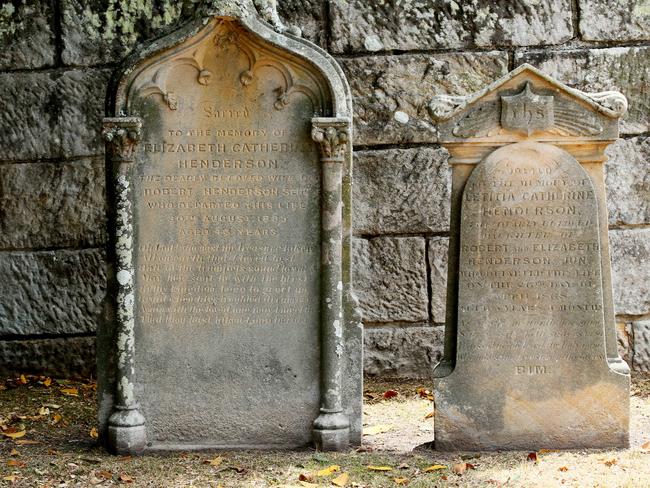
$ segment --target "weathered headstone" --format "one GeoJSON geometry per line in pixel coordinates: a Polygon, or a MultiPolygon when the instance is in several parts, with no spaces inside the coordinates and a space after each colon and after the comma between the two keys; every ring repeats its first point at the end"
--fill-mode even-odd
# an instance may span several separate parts
{"type": "Polygon", "coordinates": [[[603,169],[605,147],[618,137],[618,118],[626,111],[626,99],[616,91],[588,95],[560,84],[525,64],[478,94],[465,100],[442,97],[433,100],[431,110],[439,113],[444,104],[460,106],[441,118],[441,142],[450,152],[453,171],[445,357],[435,370],[435,448],[442,450],[523,449],[627,446],[629,441],[629,367],[618,357],[615,334],[603,169]]]}
{"type": "Polygon", "coordinates": [[[109,449],[120,453],[156,450],[247,447],[264,448],[297,447],[314,442],[321,450],[341,449],[361,441],[361,327],[350,285],[350,238],[351,111],[348,84],[335,62],[320,49],[297,37],[284,35],[258,19],[252,3],[223,1],[214,14],[152,44],[128,62],[109,92],[109,116],[104,128],[112,177],[114,279],[109,310],[113,314],[99,333],[100,426],[109,449]]]}

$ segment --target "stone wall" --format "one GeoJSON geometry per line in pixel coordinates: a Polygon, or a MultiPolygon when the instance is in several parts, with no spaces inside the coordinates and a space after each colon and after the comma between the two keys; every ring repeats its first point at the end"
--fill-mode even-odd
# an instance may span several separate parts
{"type": "MultiPolygon", "coordinates": [[[[630,109],[622,124],[622,138],[608,150],[607,176],[609,217],[619,341],[624,358],[637,370],[650,370],[650,48],[650,0],[537,0],[453,1],[279,0],[281,16],[289,23],[301,26],[305,37],[321,45],[337,58],[350,79],[355,105],[355,283],[366,320],[365,370],[370,375],[426,377],[440,355],[445,313],[446,257],[450,186],[446,152],[437,144],[437,129],[427,107],[433,94],[462,95],[476,91],[525,61],[570,85],[590,92],[617,88],[629,97],[630,109]]],[[[15,0],[0,2],[0,316],[0,372],[46,371],[52,374],[92,374],[94,367],[94,337],[105,286],[105,182],[102,144],[98,136],[107,81],[117,62],[138,43],[169,31],[205,7],[202,2],[189,0],[15,0]]]]}

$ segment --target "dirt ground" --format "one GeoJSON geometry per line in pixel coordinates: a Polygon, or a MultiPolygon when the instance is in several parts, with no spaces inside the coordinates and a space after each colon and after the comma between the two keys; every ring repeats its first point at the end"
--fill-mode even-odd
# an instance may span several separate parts
{"type": "Polygon", "coordinates": [[[118,485],[137,487],[408,487],[483,486],[544,487],[650,487],[650,376],[634,377],[631,401],[631,448],[623,450],[595,450],[477,453],[442,454],[429,449],[433,436],[432,402],[426,384],[367,381],[365,389],[364,428],[363,447],[344,453],[320,453],[309,449],[296,452],[259,452],[255,451],[188,453],[135,457],[118,457],[107,454],[97,445],[95,423],[95,383],[49,379],[44,377],[23,376],[0,383],[0,486],[23,487],[84,487],[118,485]]]}

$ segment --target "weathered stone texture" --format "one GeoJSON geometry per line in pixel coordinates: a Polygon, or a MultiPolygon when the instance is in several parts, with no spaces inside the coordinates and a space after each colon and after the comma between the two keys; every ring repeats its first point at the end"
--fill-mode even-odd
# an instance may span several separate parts
{"type": "Polygon", "coordinates": [[[616,325],[617,349],[620,356],[632,368],[633,346],[632,325],[628,322],[617,322],[616,325]]]}
{"type": "Polygon", "coordinates": [[[60,163],[32,163],[0,165],[0,248],[13,249],[26,248],[69,247],[98,246],[105,242],[105,186],[104,163],[102,159],[87,159],[79,161],[60,163]]]}
{"type": "MultiPolygon", "coordinates": [[[[173,0],[156,0],[144,2],[116,2],[104,0],[62,0],[62,37],[64,46],[62,58],[65,65],[84,66],[117,62],[123,59],[133,51],[136,46],[169,33],[209,9],[212,2],[208,0],[195,0],[182,2],[173,0]]],[[[279,0],[278,10],[285,23],[299,26],[303,31],[303,37],[323,45],[325,41],[323,2],[319,0],[279,0]]]]}
{"type": "Polygon", "coordinates": [[[354,220],[355,232],[365,234],[406,233],[421,233],[447,230],[449,225],[450,171],[447,161],[448,153],[441,148],[421,148],[417,149],[396,149],[373,151],[359,151],[355,153],[355,165],[353,190],[354,220]]]}
{"type": "Polygon", "coordinates": [[[641,315],[650,313],[650,265],[650,229],[633,229],[629,230],[610,230],[610,240],[612,263],[615,310],[617,314],[628,315],[641,315]]]}
{"type": "Polygon", "coordinates": [[[364,239],[354,239],[353,244],[354,261],[355,265],[353,282],[355,291],[359,299],[364,321],[369,322],[415,322],[428,320],[425,250],[425,239],[418,237],[395,238],[389,237],[379,237],[368,240],[364,239]]]}
{"type": "Polygon", "coordinates": [[[53,339],[0,341],[0,374],[4,377],[25,373],[42,374],[63,378],[79,377],[86,378],[95,377],[95,337],[71,337],[53,339]]]}
{"type": "Polygon", "coordinates": [[[465,47],[518,46],[557,44],[569,40],[573,35],[571,5],[569,0],[524,0],[516,2],[505,0],[486,2],[476,0],[460,2],[451,2],[443,0],[373,2],[364,0],[333,0],[331,4],[332,48],[333,52],[367,52],[393,50],[453,49],[465,47]]]}
{"type": "Polygon", "coordinates": [[[621,121],[621,133],[626,134],[635,134],[650,131],[650,92],[646,89],[650,75],[650,47],[618,47],[603,49],[521,52],[515,56],[515,64],[529,63],[562,82],[579,89],[592,92],[619,90],[627,97],[630,103],[628,112],[621,121]]]}
{"type": "Polygon", "coordinates": [[[633,368],[638,371],[646,372],[650,372],[650,320],[644,320],[642,321],[637,321],[632,323],[632,327],[634,342],[634,355],[633,368]]]}
{"type": "Polygon", "coordinates": [[[57,152],[58,142],[53,130],[55,125],[56,113],[51,100],[55,85],[53,75],[45,73],[0,73],[0,134],[0,159],[5,160],[49,157],[57,152]]]}
{"type": "Polygon", "coordinates": [[[101,120],[103,116],[106,87],[110,70],[73,70],[61,73],[0,73],[0,103],[4,109],[0,113],[0,160],[24,160],[44,158],[80,156],[97,154],[103,152],[103,143],[98,136],[101,120]]]}
{"type": "Polygon", "coordinates": [[[55,61],[55,54],[54,35],[52,30],[53,20],[51,2],[47,0],[31,0],[27,2],[4,2],[0,7],[0,63],[0,69],[16,69],[39,68],[53,65],[55,61]]]}
{"type": "Polygon", "coordinates": [[[81,251],[54,251],[31,253],[0,253],[0,298],[0,336],[7,335],[68,334],[77,333],[95,333],[99,318],[106,285],[104,252],[92,249],[81,251]]]}
{"type": "Polygon", "coordinates": [[[605,167],[606,175],[607,200],[610,225],[650,223],[650,139],[643,137],[636,137],[631,139],[619,139],[606,150],[608,161],[605,167]]]}
{"type": "Polygon", "coordinates": [[[421,379],[430,379],[433,368],[442,356],[442,348],[444,331],[443,327],[423,327],[389,328],[366,328],[364,338],[364,371],[366,375],[421,379]]]}
{"type": "Polygon", "coordinates": [[[585,40],[608,41],[627,41],[646,40],[650,39],[650,5],[646,2],[635,0],[579,0],[580,17],[579,28],[581,36],[585,40]]]}
{"type": "Polygon", "coordinates": [[[444,53],[433,55],[416,54],[412,55],[365,57],[339,60],[352,88],[356,144],[378,144],[416,142],[437,142],[437,133],[434,121],[430,117],[427,107],[434,94],[466,95],[482,88],[507,72],[508,62],[506,52],[489,52],[485,53],[444,53]]]}
{"type": "Polygon", "coordinates": [[[101,128],[101,122],[104,115],[104,108],[106,93],[106,88],[110,74],[110,70],[88,70],[82,71],[75,70],[65,72],[58,81],[56,96],[61,106],[61,112],[58,124],[62,155],[68,157],[103,153],[104,143],[98,135],[101,128]]]}
{"type": "Polygon", "coordinates": [[[428,261],[430,272],[431,300],[430,306],[432,319],[434,323],[445,324],[446,304],[447,278],[447,260],[449,244],[449,238],[445,237],[434,237],[429,239],[428,246],[428,261]]]}

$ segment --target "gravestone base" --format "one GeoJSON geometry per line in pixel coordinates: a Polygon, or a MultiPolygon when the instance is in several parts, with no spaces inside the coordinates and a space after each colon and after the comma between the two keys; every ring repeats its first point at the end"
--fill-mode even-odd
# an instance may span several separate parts
{"type": "Polygon", "coordinates": [[[313,435],[314,443],[317,449],[321,451],[341,451],[347,449],[350,443],[350,435],[349,422],[346,416],[341,413],[326,413],[320,415],[315,421],[313,435]]]}
{"type": "Polygon", "coordinates": [[[108,436],[108,444],[112,452],[119,455],[126,455],[139,454],[143,453],[146,447],[146,428],[144,424],[144,417],[140,414],[138,410],[128,409],[118,410],[111,416],[107,430],[108,436]]]}
{"type": "MultiPolygon", "coordinates": [[[[442,451],[571,449],[579,448],[624,448],[629,446],[629,376],[607,370],[606,366],[598,373],[591,371],[583,374],[586,378],[549,375],[541,372],[544,366],[540,366],[537,372],[533,369],[514,375],[504,375],[500,378],[488,377],[479,368],[465,368],[435,382],[435,449],[442,451]]],[[[512,369],[516,373],[518,368],[513,365],[512,369]]],[[[581,368],[574,366],[576,373],[581,368]]],[[[564,366],[557,369],[566,371],[564,366]]]]}

